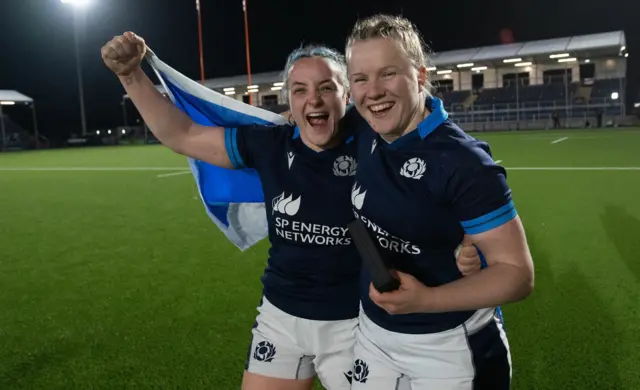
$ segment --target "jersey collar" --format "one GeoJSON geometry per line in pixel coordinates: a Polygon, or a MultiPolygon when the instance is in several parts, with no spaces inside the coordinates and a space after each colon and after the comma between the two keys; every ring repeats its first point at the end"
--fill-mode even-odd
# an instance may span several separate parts
{"type": "Polygon", "coordinates": [[[426,137],[444,122],[448,119],[448,114],[444,108],[442,100],[436,97],[429,97],[426,101],[426,105],[430,108],[431,112],[429,116],[421,122],[418,125],[417,129],[422,139],[426,138],[426,137]]]}
{"type": "Polygon", "coordinates": [[[425,104],[431,111],[430,115],[417,125],[417,129],[403,135],[391,143],[387,143],[383,141],[382,145],[384,145],[392,149],[398,149],[407,144],[413,142],[413,140],[424,139],[443,123],[448,119],[448,114],[443,106],[442,100],[436,97],[428,97],[425,102],[425,104]]]}

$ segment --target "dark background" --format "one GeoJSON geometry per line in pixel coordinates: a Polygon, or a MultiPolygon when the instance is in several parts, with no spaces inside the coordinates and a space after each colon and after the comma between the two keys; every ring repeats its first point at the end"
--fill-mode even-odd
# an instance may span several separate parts
{"type": "MultiPolygon", "coordinates": [[[[330,0],[318,1],[288,0],[248,0],[248,10],[252,73],[282,69],[287,53],[304,42],[324,43],[342,50],[347,32],[357,18],[379,12],[402,13],[414,22],[435,51],[500,44],[500,30],[507,28],[512,30],[515,42],[603,32],[624,29],[629,52],[628,75],[628,105],[637,97],[639,80],[640,24],[637,19],[640,9],[637,0],[584,1],[580,0],[535,0],[528,2],[511,0],[479,1],[421,1],[330,0]]],[[[0,0],[0,89],[15,89],[36,99],[40,132],[49,137],[61,137],[81,130],[77,87],[73,31],[74,23],[72,7],[57,0],[0,0]]],[[[100,47],[114,36],[130,30],[142,36],[163,61],[189,77],[199,80],[200,75],[195,0],[95,0],[87,9],[80,45],[88,129],[104,128],[122,124],[121,98],[123,90],[116,78],[105,67],[100,57],[100,47]]],[[[244,23],[241,0],[201,0],[206,78],[246,74],[244,23]]]]}

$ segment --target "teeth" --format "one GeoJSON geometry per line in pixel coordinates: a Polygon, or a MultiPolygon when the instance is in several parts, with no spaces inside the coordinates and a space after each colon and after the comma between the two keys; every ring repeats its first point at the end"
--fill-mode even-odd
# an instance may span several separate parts
{"type": "Polygon", "coordinates": [[[369,107],[370,109],[371,110],[375,112],[380,111],[385,109],[390,108],[394,105],[394,103],[388,102],[389,103],[384,103],[373,105],[369,107]]]}
{"type": "Polygon", "coordinates": [[[307,115],[310,117],[321,117],[326,116],[329,114],[325,113],[311,113],[307,115]]]}

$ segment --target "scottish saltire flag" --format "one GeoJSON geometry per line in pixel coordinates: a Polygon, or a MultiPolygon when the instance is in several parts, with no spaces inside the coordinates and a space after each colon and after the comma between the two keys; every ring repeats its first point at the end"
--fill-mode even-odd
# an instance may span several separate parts
{"type": "MultiPolygon", "coordinates": [[[[267,221],[261,182],[255,169],[231,170],[217,167],[201,161],[189,158],[189,163],[207,213],[228,239],[240,249],[245,250],[266,237],[268,233],[267,221]]],[[[288,121],[280,115],[244,103],[211,90],[183,75],[160,60],[152,51],[148,50],[146,58],[158,77],[172,101],[193,120],[201,125],[231,127],[259,124],[271,125],[276,124],[284,124],[288,121]]]]}

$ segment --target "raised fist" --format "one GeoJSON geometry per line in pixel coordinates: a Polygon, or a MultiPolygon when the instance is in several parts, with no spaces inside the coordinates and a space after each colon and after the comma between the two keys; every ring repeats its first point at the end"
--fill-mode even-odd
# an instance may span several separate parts
{"type": "Polygon", "coordinates": [[[146,52],[146,44],[142,38],[131,32],[127,32],[122,35],[115,37],[101,48],[101,54],[106,66],[119,76],[127,76],[139,67],[146,52]]]}

